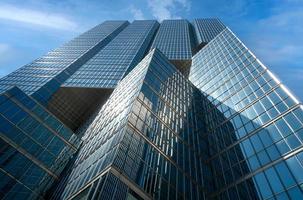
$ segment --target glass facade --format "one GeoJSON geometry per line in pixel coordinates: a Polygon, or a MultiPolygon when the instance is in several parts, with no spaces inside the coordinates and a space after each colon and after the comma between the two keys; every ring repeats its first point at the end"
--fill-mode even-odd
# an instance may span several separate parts
{"type": "Polygon", "coordinates": [[[220,32],[224,30],[226,26],[218,19],[210,18],[206,19],[194,19],[192,23],[195,32],[196,38],[198,45],[204,45],[206,44],[216,37],[220,32]]]}
{"type": "Polygon", "coordinates": [[[163,20],[152,44],[150,50],[156,48],[160,50],[182,73],[186,76],[188,75],[190,66],[191,65],[192,51],[194,40],[191,25],[187,20],[163,20]]]}
{"type": "Polygon", "coordinates": [[[133,22],[126,28],[113,40],[103,49],[94,56],[76,72],[64,83],[63,87],[74,87],[97,88],[114,88],[121,79],[133,68],[139,63],[144,56],[151,41],[159,25],[157,21],[153,20],[139,20],[133,22]]]}
{"type": "Polygon", "coordinates": [[[4,92],[12,86],[17,86],[28,95],[31,95],[42,104],[46,104],[53,93],[58,90],[61,84],[83,64],[107,44],[120,32],[128,25],[128,21],[106,21],[79,36],[60,47],[51,51],[44,56],[35,60],[12,73],[0,79],[0,93],[4,92]]]}
{"type": "Polygon", "coordinates": [[[66,199],[73,198],[77,199],[83,196],[93,199],[118,199],[118,193],[120,199],[125,199],[127,195],[133,193],[143,198],[164,199],[205,199],[205,180],[210,180],[210,169],[204,164],[206,157],[203,153],[208,146],[202,139],[203,128],[201,107],[202,93],[189,82],[157,49],[147,55],[118,85],[109,99],[99,112],[96,118],[87,129],[83,137],[83,146],[80,151],[69,179],[61,198],[66,199]],[[124,186],[115,189],[111,184],[104,183],[104,177],[106,173],[115,174],[122,181],[124,186]]]}
{"type": "Polygon", "coordinates": [[[203,92],[209,101],[209,105],[204,105],[208,131],[203,135],[209,144],[209,153],[210,157],[207,162],[213,170],[214,182],[214,187],[209,196],[216,199],[302,199],[301,179],[303,168],[301,155],[303,138],[303,115],[302,106],[285,87],[246,47],[227,27],[197,54],[193,58],[193,63],[189,79],[195,85],[203,92]]]}
{"type": "Polygon", "coordinates": [[[157,21],[153,20],[138,20],[129,25],[110,42],[76,71],[73,75],[62,84],[60,88],[52,97],[48,104],[48,108],[65,123],[72,129],[75,130],[81,126],[97,108],[104,104],[113,90],[121,79],[143,58],[159,25],[157,21]]]}
{"type": "Polygon", "coordinates": [[[37,199],[41,198],[54,181],[58,179],[63,169],[71,157],[76,151],[81,141],[63,124],[59,121],[42,106],[33,99],[16,87],[14,87],[0,95],[0,199],[37,199]]]}
{"type": "Polygon", "coordinates": [[[186,20],[165,20],[160,24],[154,20],[138,20],[131,23],[124,21],[106,21],[55,50],[12,73],[0,79],[0,199],[64,199],[73,200],[96,199],[220,199],[224,200],[245,199],[251,200],[260,199],[303,199],[303,106],[289,91],[219,19],[195,19],[191,24],[186,20]]]}

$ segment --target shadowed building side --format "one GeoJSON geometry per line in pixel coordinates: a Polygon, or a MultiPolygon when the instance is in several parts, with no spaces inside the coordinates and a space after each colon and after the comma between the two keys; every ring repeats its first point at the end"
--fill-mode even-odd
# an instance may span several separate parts
{"type": "Polygon", "coordinates": [[[1,182],[0,195],[0,199],[43,199],[44,194],[51,186],[54,181],[58,180],[62,171],[72,156],[77,150],[80,144],[78,137],[68,128],[47,110],[34,99],[26,94],[16,87],[13,87],[0,95],[0,184],[1,182]]]}
{"type": "Polygon", "coordinates": [[[212,176],[210,169],[205,163],[208,156],[206,156],[207,142],[201,140],[204,129],[201,108],[201,92],[190,83],[168,60],[159,50],[153,50],[120,82],[106,103],[98,112],[95,118],[85,131],[83,138],[83,145],[75,162],[61,198],[66,199],[77,199],[81,198],[96,199],[126,199],[130,198],[141,199],[174,199],[178,198],[193,199],[205,199],[205,188],[212,176]]]}
{"type": "Polygon", "coordinates": [[[47,106],[49,110],[59,116],[61,120],[74,130],[80,127],[94,111],[104,103],[118,83],[136,64],[140,62],[147,50],[158,27],[158,22],[154,20],[136,20],[128,26],[101,50],[97,53],[82,66],[68,79],[64,83],[56,93],[52,97],[47,106]]]}

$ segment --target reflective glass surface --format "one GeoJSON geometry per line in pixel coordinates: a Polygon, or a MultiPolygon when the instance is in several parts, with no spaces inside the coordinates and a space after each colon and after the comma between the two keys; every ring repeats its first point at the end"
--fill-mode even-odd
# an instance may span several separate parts
{"type": "Polygon", "coordinates": [[[76,151],[79,146],[80,141],[74,134],[43,107],[16,87],[15,87],[0,95],[0,187],[0,199],[35,199],[41,197],[44,193],[59,176],[63,169],[66,165],[70,158],[76,151]]]}
{"type": "Polygon", "coordinates": [[[0,94],[13,86],[18,86],[21,90],[30,95],[33,95],[36,99],[42,103],[46,103],[51,95],[59,88],[61,84],[83,64],[90,58],[107,44],[121,31],[128,25],[128,21],[106,21],[79,36],[60,47],[51,51],[45,55],[24,66],[10,74],[0,79],[0,94]]]}
{"type": "MultiPolygon", "coordinates": [[[[209,186],[204,183],[211,180],[211,171],[204,163],[206,157],[204,153],[207,146],[205,142],[201,140],[204,127],[202,121],[202,113],[200,105],[202,100],[202,93],[197,89],[172,65],[168,61],[161,52],[155,50],[150,53],[120,82],[107,102],[102,108],[90,126],[85,130],[84,139],[84,145],[81,149],[62,197],[64,199],[78,193],[86,187],[94,187],[96,180],[104,172],[108,170],[118,171],[127,181],[122,181],[130,188],[141,190],[141,196],[151,197],[155,199],[162,199],[166,198],[173,199],[181,198],[190,199],[205,199],[204,189],[209,186]]],[[[86,195],[91,195],[92,191],[86,195]]]]}
{"type": "Polygon", "coordinates": [[[189,79],[204,93],[209,102],[204,106],[208,130],[203,137],[209,142],[209,164],[213,170],[215,186],[210,196],[221,199],[243,199],[248,192],[250,193],[249,199],[271,199],[275,198],[290,199],[301,199],[302,191],[300,186],[302,167],[297,153],[302,150],[303,114],[302,107],[299,103],[285,87],[244,45],[227,27],[220,34],[193,57],[193,63],[189,79]],[[280,171],[276,166],[284,167],[280,171]]]}
{"type": "Polygon", "coordinates": [[[303,106],[291,93],[219,19],[195,19],[191,24],[186,20],[165,20],[160,24],[154,20],[137,20],[130,24],[126,21],[106,21],[46,55],[0,79],[0,199],[36,199],[43,198],[76,200],[89,199],[237,199],[303,199],[303,106]],[[68,127],[72,128],[81,137],[81,142],[68,127]],[[52,189],[44,196],[52,184],[52,189]]]}
{"type": "Polygon", "coordinates": [[[169,60],[190,60],[192,56],[191,47],[190,29],[190,25],[188,21],[186,20],[163,20],[158,31],[153,43],[151,47],[151,49],[156,48],[160,50],[169,60]]]}
{"type": "Polygon", "coordinates": [[[202,43],[204,44],[209,42],[216,37],[219,33],[225,29],[225,25],[218,19],[210,18],[206,18],[208,19],[194,19],[194,21],[192,22],[198,45],[202,43]]]}
{"type": "Polygon", "coordinates": [[[139,20],[135,21],[126,28],[103,49],[94,56],[64,83],[64,87],[74,87],[97,88],[114,88],[121,79],[134,67],[141,61],[154,34],[158,27],[158,22],[154,20],[139,20]]]}

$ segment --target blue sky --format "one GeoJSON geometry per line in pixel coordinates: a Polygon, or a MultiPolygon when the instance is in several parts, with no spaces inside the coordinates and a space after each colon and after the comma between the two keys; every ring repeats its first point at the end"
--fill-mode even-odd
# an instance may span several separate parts
{"type": "Polygon", "coordinates": [[[108,19],[127,19],[131,21],[135,19],[156,19],[160,20],[168,18],[186,18],[190,20],[194,18],[213,17],[218,17],[237,34],[240,39],[250,48],[263,63],[271,69],[299,99],[303,101],[303,0],[177,0],[64,0],[0,0],[0,77],[5,75],[62,44],[86,30],[108,19]]]}

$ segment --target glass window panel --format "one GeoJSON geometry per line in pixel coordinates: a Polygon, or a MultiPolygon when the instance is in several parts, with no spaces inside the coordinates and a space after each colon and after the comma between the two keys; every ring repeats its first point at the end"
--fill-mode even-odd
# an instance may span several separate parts
{"type": "Polygon", "coordinates": [[[249,140],[247,139],[243,141],[241,146],[244,148],[245,152],[247,157],[249,157],[254,154],[254,151],[252,146],[249,140]]]}
{"type": "Polygon", "coordinates": [[[266,170],[264,171],[266,172],[264,172],[267,178],[274,193],[277,193],[282,191],[283,190],[283,186],[280,181],[278,177],[277,173],[276,173],[274,168],[270,168],[266,170]]]}
{"type": "Polygon", "coordinates": [[[276,145],[281,154],[282,155],[283,155],[290,151],[290,149],[287,144],[286,144],[284,140],[282,140],[278,142],[277,141],[276,145]]]}
{"type": "Polygon", "coordinates": [[[303,182],[303,172],[302,174],[303,170],[302,167],[299,162],[296,158],[297,157],[292,157],[288,159],[287,158],[286,162],[294,176],[298,183],[299,183],[303,182]]]}
{"type": "Polygon", "coordinates": [[[269,147],[266,149],[266,150],[268,154],[272,161],[273,161],[279,158],[280,156],[280,154],[276,146],[277,145],[273,145],[269,147]]]}
{"type": "Polygon", "coordinates": [[[294,180],[292,175],[287,166],[285,163],[286,162],[282,162],[280,163],[276,165],[275,164],[275,168],[281,179],[281,180],[286,188],[291,186],[295,184],[295,180],[294,180]]]}
{"type": "Polygon", "coordinates": [[[267,127],[266,128],[266,129],[269,133],[274,142],[281,140],[282,138],[282,137],[279,132],[276,126],[274,125],[276,124],[272,124],[267,127]]]}
{"type": "Polygon", "coordinates": [[[257,154],[260,161],[261,165],[264,165],[268,163],[269,161],[270,163],[270,160],[266,152],[264,150],[262,151],[257,154]]]}
{"type": "Polygon", "coordinates": [[[286,138],[287,144],[291,147],[289,148],[294,149],[300,146],[301,144],[298,139],[295,135],[291,135],[286,138]]]}
{"type": "Polygon", "coordinates": [[[300,188],[296,187],[292,188],[288,191],[288,193],[291,198],[291,199],[296,200],[303,199],[303,197],[302,190],[300,188]]]}
{"type": "Polygon", "coordinates": [[[253,145],[256,151],[257,152],[263,149],[263,146],[257,134],[254,135],[250,138],[251,142],[253,145]]]}
{"type": "Polygon", "coordinates": [[[285,137],[287,136],[292,132],[290,128],[284,120],[283,118],[281,119],[277,121],[276,120],[276,125],[278,129],[279,129],[281,134],[285,137]]]}
{"type": "Polygon", "coordinates": [[[259,162],[256,156],[253,156],[249,158],[248,161],[250,165],[252,171],[253,171],[259,168],[260,166],[259,162]]]}
{"type": "Polygon", "coordinates": [[[264,199],[268,198],[272,196],[272,192],[269,185],[268,186],[268,182],[265,177],[263,173],[260,173],[255,176],[254,175],[254,179],[256,183],[258,186],[260,193],[263,198],[264,199]]]}

